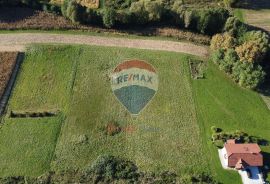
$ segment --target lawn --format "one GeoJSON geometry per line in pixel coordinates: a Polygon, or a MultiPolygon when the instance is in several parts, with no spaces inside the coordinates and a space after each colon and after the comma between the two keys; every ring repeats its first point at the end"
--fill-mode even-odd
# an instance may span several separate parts
{"type": "Polygon", "coordinates": [[[60,116],[55,118],[33,119],[13,119],[7,118],[3,120],[4,125],[0,129],[0,176],[16,176],[21,175],[34,176],[38,176],[50,169],[50,161],[52,160],[54,151],[58,137],[61,127],[61,122],[62,117],[60,116]]]}
{"type": "MultiPolygon", "coordinates": [[[[237,172],[224,171],[221,167],[218,156],[216,147],[211,144],[211,126],[219,127],[226,131],[242,130],[249,133],[251,135],[258,136],[270,140],[270,136],[269,132],[270,128],[270,114],[266,105],[258,94],[252,91],[240,88],[229,79],[223,72],[218,70],[216,66],[211,63],[210,62],[206,74],[206,79],[192,81],[193,92],[196,105],[198,120],[203,138],[204,138],[205,152],[212,153],[207,155],[213,173],[224,183],[241,183],[240,178],[237,172]]],[[[261,147],[263,151],[270,152],[270,145],[261,147]]]]}

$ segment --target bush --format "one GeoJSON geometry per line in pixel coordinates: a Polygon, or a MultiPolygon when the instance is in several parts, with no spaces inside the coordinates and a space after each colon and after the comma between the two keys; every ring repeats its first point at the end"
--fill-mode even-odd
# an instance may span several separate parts
{"type": "Polygon", "coordinates": [[[192,10],[184,10],[183,16],[184,18],[184,24],[185,28],[192,29],[192,30],[196,30],[197,21],[196,12],[192,10]]]}
{"type": "Polygon", "coordinates": [[[115,25],[116,17],[116,13],[115,9],[111,8],[105,8],[103,12],[103,25],[108,28],[110,28],[114,26],[115,25]]]}
{"type": "Polygon", "coordinates": [[[239,46],[235,49],[240,59],[240,61],[247,62],[251,63],[260,62],[262,57],[263,57],[263,53],[262,53],[260,48],[258,44],[256,42],[252,41],[248,42],[246,42],[243,44],[239,46]]]}
{"type": "Polygon", "coordinates": [[[227,50],[228,49],[234,48],[236,44],[236,39],[232,36],[226,33],[222,34],[217,34],[214,36],[212,38],[210,46],[210,49],[214,51],[214,50],[221,49],[227,50]]]}
{"type": "Polygon", "coordinates": [[[82,20],[85,10],[85,8],[81,6],[81,5],[76,2],[76,0],[65,0],[61,7],[61,11],[63,15],[64,16],[69,19],[73,22],[76,23],[80,23],[84,21],[82,20]]]}
{"type": "Polygon", "coordinates": [[[100,181],[104,181],[111,182],[115,180],[123,179],[128,180],[137,180],[139,175],[137,166],[133,163],[129,161],[122,159],[109,155],[103,155],[98,157],[96,161],[90,166],[85,170],[85,175],[92,174],[96,175],[96,176],[100,181]]]}
{"type": "Polygon", "coordinates": [[[145,10],[144,3],[141,1],[137,1],[139,2],[133,2],[131,5],[130,9],[129,9],[132,19],[132,21],[131,22],[135,24],[139,24],[141,25],[145,24],[149,21],[148,19],[149,17],[147,11],[145,10]]]}
{"type": "Polygon", "coordinates": [[[143,1],[144,3],[144,7],[148,15],[148,20],[151,22],[155,22],[160,21],[162,15],[163,9],[163,7],[161,1],[155,0],[156,1],[149,0],[145,0],[143,1]]]}
{"type": "Polygon", "coordinates": [[[215,64],[220,65],[221,61],[222,63],[224,58],[225,52],[225,50],[223,49],[219,49],[217,50],[216,50],[212,53],[211,58],[211,59],[215,64]]]}
{"type": "Polygon", "coordinates": [[[270,45],[269,40],[269,36],[265,33],[261,31],[249,31],[251,32],[247,32],[239,39],[242,44],[237,49],[237,51],[241,60],[245,60],[251,62],[259,62],[263,61],[266,55],[269,50],[270,45]]]}
{"type": "Polygon", "coordinates": [[[237,62],[234,66],[232,70],[233,70],[232,75],[233,78],[240,86],[251,89],[254,89],[260,85],[264,80],[266,75],[261,66],[256,64],[245,62],[237,62]]]}
{"type": "Polygon", "coordinates": [[[224,58],[221,63],[220,61],[219,68],[229,74],[231,74],[233,70],[233,66],[239,61],[239,59],[236,52],[232,49],[228,49],[224,56],[224,58]]]}
{"type": "Polygon", "coordinates": [[[233,37],[238,38],[245,34],[247,31],[248,30],[246,25],[240,21],[237,17],[229,17],[226,22],[224,27],[224,31],[228,33],[233,36],[233,37]]]}
{"type": "Polygon", "coordinates": [[[201,11],[198,12],[198,16],[197,31],[198,31],[204,34],[212,35],[217,33],[222,32],[224,26],[229,16],[229,14],[228,10],[221,8],[218,8],[214,9],[209,9],[201,11]]]}

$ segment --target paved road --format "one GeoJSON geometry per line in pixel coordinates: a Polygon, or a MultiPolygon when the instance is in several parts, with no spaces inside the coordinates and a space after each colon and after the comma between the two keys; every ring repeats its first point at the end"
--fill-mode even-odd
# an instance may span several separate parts
{"type": "Polygon", "coordinates": [[[80,35],[57,34],[43,33],[10,33],[6,34],[0,34],[0,51],[24,51],[27,45],[33,43],[47,43],[54,44],[58,43],[65,44],[81,44],[90,45],[109,46],[122,47],[155,50],[170,51],[190,54],[198,56],[206,57],[208,54],[208,48],[203,46],[199,46],[191,43],[187,43],[170,41],[152,40],[134,39],[107,37],[80,35]]]}

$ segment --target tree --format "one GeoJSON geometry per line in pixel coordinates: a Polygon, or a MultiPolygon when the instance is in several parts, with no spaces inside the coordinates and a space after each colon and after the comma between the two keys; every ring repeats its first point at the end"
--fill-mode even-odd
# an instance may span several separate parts
{"type": "Polygon", "coordinates": [[[116,13],[115,9],[111,8],[105,8],[103,14],[103,25],[108,28],[110,28],[114,26],[115,24],[116,17],[116,13]]]}
{"type": "Polygon", "coordinates": [[[84,7],[83,7],[76,2],[76,0],[65,0],[61,7],[61,11],[63,15],[64,16],[72,21],[72,22],[77,23],[81,23],[83,21],[82,18],[85,11],[84,7]]]}
{"type": "Polygon", "coordinates": [[[130,8],[129,10],[131,14],[132,20],[133,23],[138,24],[146,24],[148,21],[148,13],[145,9],[144,4],[144,2],[140,1],[136,2],[134,2],[132,3],[130,8]]]}
{"type": "Polygon", "coordinates": [[[226,51],[224,58],[220,63],[219,68],[229,74],[233,73],[232,72],[233,67],[235,63],[239,61],[239,59],[236,52],[234,51],[236,50],[230,49],[226,51]]]}
{"type": "Polygon", "coordinates": [[[223,60],[224,59],[225,51],[222,49],[218,49],[216,50],[212,53],[211,58],[214,63],[218,65],[220,65],[220,64],[223,60]]]}
{"type": "Polygon", "coordinates": [[[204,34],[212,35],[216,33],[222,32],[224,26],[229,16],[229,11],[223,8],[213,8],[215,9],[210,9],[202,10],[197,13],[198,18],[197,29],[200,32],[204,34]]]}
{"type": "Polygon", "coordinates": [[[258,62],[262,62],[270,48],[269,36],[264,32],[260,31],[248,31],[250,32],[246,32],[239,40],[240,43],[244,43],[243,44],[241,48],[242,49],[246,48],[248,50],[245,50],[246,56],[246,57],[253,58],[253,61],[258,62]]]}
{"type": "Polygon", "coordinates": [[[243,35],[247,32],[247,26],[243,23],[236,17],[229,17],[226,22],[224,27],[224,31],[237,38],[241,37],[243,35]]]}
{"type": "Polygon", "coordinates": [[[159,21],[161,18],[163,10],[163,7],[161,1],[155,0],[157,1],[145,0],[144,1],[144,7],[146,11],[148,14],[148,20],[151,21],[159,21]]]}
{"type": "Polygon", "coordinates": [[[240,59],[240,61],[252,63],[256,62],[260,62],[263,55],[259,46],[256,42],[252,41],[248,41],[250,42],[245,42],[245,43],[237,47],[236,46],[236,51],[240,59]]]}
{"type": "Polygon", "coordinates": [[[261,66],[253,63],[243,62],[238,62],[234,64],[233,70],[232,77],[240,86],[251,89],[255,89],[257,87],[264,81],[265,75],[266,75],[261,66]]]}
{"type": "Polygon", "coordinates": [[[236,39],[230,35],[226,33],[222,34],[216,34],[216,35],[212,37],[210,48],[212,50],[223,49],[228,50],[226,49],[234,48],[236,44],[236,39]]]}

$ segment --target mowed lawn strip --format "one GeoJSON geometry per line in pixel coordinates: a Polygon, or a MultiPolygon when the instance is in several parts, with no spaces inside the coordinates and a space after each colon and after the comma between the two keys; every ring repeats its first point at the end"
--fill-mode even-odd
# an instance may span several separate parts
{"type": "Polygon", "coordinates": [[[202,147],[199,132],[199,128],[196,121],[195,107],[193,102],[187,60],[187,55],[166,52],[106,47],[84,47],[79,65],[75,82],[71,107],[62,131],[62,135],[57,145],[56,154],[56,158],[52,165],[55,170],[59,170],[67,168],[82,168],[92,163],[99,155],[108,154],[123,157],[135,162],[142,170],[155,172],[169,170],[179,173],[184,172],[207,171],[207,161],[203,156],[202,147]],[[137,118],[133,118],[118,101],[111,90],[109,76],[113,69],[120,63],[130,59],[139,59],[147,61],[155,67],[159,76],[159,88],[157,93],[153,99],[137,118]],[[102,130],[106,124],[115,120],[123,127],[128,129],[115,136],[106,136],[102,130]],[[89,139],[84,142],[80,142],[80,138],[85,136],[89,139]]]}
{"type": "Polygon", "coordinates": [[[24,175],[29,176],[38,176],[42,174],[50,169],[50,162],[53,157],[53,155],[57,140],[61,127],[61,116],[54,118],[32,119],[5,119],[4,124],[0,130],[0,176],[20,176],[24,175]]]}
{"type": "MultiPolygon", "coordinates": [[[[238,173],[234,171],[227,171],[222,169],[218,156],[217,148],[211,143],[211,126],[215,126],[221,128],[225,131],[229,131],[242,130],[254,136],[258,136],[268,140],[270,140],[270,113],[265,104],[257,93],[249,90],[240,88],[235,84],[222,72],[218,70],[216,66],[209,62],[209,67],[206,73],[206,79],[200,80],[193,80],[192,84],[197,113],[201,131],[204,141],[204,152],[210,153],[204,158],[209,160],[212,171],[217,177],[221,181],[225,184],[236,183],[242,183],[238,173]]],[[[270,152],[270,146],[262,146],[262,151],[270,152]]]]}
{"type": "Polygon", "coordinates": [[[40,46],[36,45],[28,49],[26,53],[25,59],[21,68],[14,92],[10,101],[9,110],[24,111],[29,111],[58,110],[66,112],[69,104],[70,98],[70,94],[73,83],[74,71],[74,67],[76,71],[76,67],[74,64],[79,59],[80,48],[68,46],[64,47],[52,46],[40,46]]]}

